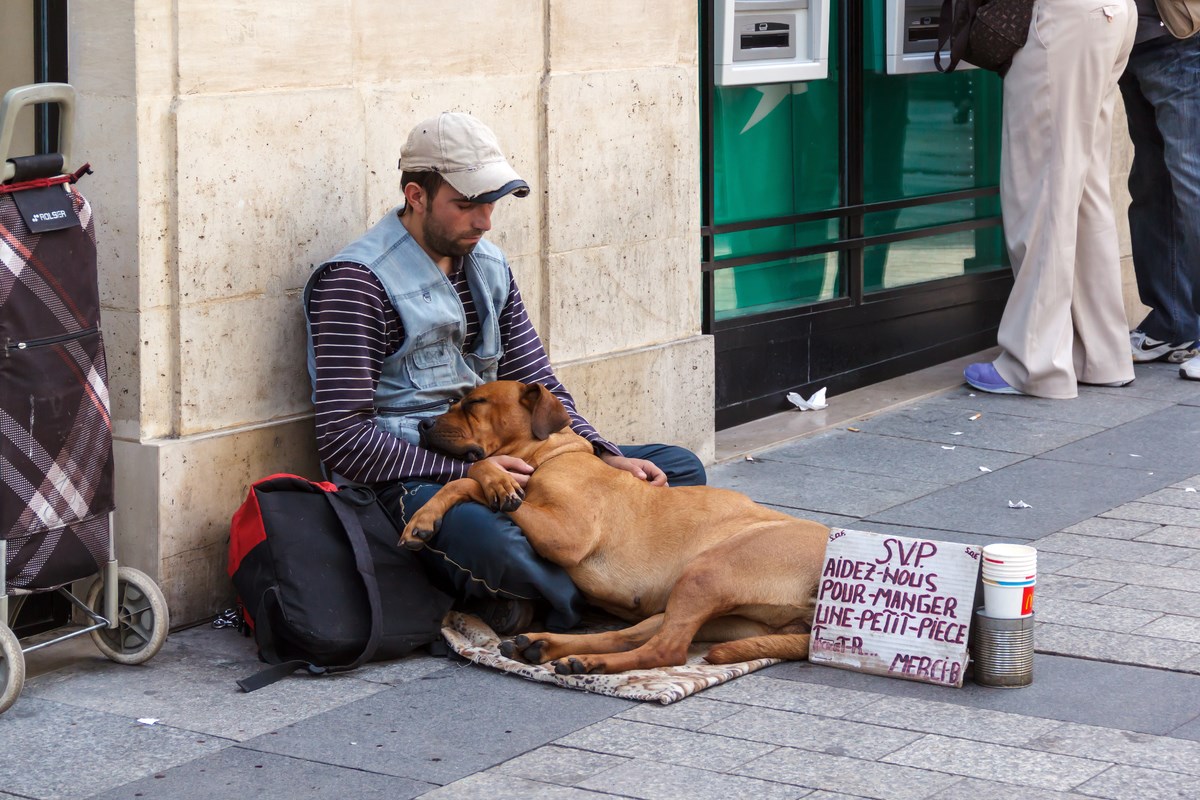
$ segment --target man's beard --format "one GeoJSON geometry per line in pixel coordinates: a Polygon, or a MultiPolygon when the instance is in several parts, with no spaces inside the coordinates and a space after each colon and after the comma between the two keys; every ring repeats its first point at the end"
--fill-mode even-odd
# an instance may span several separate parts
{"type": "MultiPolygon", "coordinates": [[[[470,254],[476,247],[479,240],[466,242],[450,238],[442,227],[434,222],[432,218],[426,217],[423,222],[422,231],[426,247],[443,256],[460,257],[470,254]]],[[[481,237],[482,232],[478,232],[481,237]]]]}

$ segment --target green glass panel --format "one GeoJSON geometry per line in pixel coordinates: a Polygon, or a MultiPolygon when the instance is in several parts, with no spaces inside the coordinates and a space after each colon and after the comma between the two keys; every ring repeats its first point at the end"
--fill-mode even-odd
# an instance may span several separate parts
{"type": "MultiPolygon", "coordinates": [[[[1002,90],[999,77],[988,71],[961,67],[953,73],[886,74],[885,57],[886,0],[868,0],[864,6],[866,31],[863,85],[864,135],[864,203],[875,203],[997,186],[999,178],[1000,118],[1002,90]]],[[[1004,268],[1003,246],[996,250],[999,228],[909,241],[901,244],[871,246],[864,250],[864,289],[870,291],[961,274],[969,263],[972,269],[1004,268]],[[930,248],[926,264],[913,255],[924,248],[930,248]]],[[[999,215],[998,197],[992,196],[973,200],[934,204],[867,214],[864,218],[864,234],[872,236],[999,215]]]]}
{"type": "Polygon", "coordinates": [[[714,276],[715,318],[719,320],[806,305],[844,295],[844,283],[837,252],[760,264],[745,265],[718,271],[714,276]]]}
{"type": "Polygon", "coordinates": [[[924,205],[893,211],[876,212],[864,215],[864,232],[866,236],[884,235],[889,233],[907,231],[933,226],[996,216],[1000,214],[999,195],[989,195],[979,198],[924,205]]]}
{"type": "Polygon", "coordinates": [[[973,230],[967,230],[864,248],[864,290],[870,292],[994,269],[1007,268],[1002,229],[997,226],[973,230]]]}
{"type": "MultiPolygon", "coordinates": [[[[715,225],[831,209],[839,206],[839,107],[836,39],[831,37],[829,76],[826,80],[755,86],[715,87],[712,115],[714,220],[715,225]]],[[[811,303],[827,291],[825,256],[717,271],[714,302],[718,317],[772,307],[811,303]]],[[[718,259],[763,254],[835,241],[839,230],[836,219],[715,236],[713,258],[718,259]]]]}

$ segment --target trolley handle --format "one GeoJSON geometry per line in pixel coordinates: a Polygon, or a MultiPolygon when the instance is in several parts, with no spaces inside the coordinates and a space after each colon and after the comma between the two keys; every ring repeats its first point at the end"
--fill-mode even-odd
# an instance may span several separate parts
{"type": "Polygon", "coordinates": [[[60,106],[59,125],[59,152],[63,158],[64,170],[70,166],[69,152],[73,133],[73,123],[76,92],[69,83],[40,83],[13,88],[6,93],[0,103],[0,164],[4,170],[0,182],[11,180],[15,174],[15,166],[7,161],[18,114],[25,106],[47,103],[56,103],[60,106]]]}

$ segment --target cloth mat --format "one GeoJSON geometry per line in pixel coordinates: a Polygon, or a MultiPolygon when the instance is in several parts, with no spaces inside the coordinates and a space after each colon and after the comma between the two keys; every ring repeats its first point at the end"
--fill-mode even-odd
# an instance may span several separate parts
{"type": "Polygon", "coordinates": [[[709,665],[702,660],[706,646],[692,646],[686,665],[610,674],[582,675],[558,675],[550,665],[533,665],[507,658],[500,653],[498,636],[476,616],[451,611],[444,620],[442,633],[450,647],[459,655],[475,663],[504,671],[530,680],[632,700],[657,702],[666,705],[705,689],[780,662],[780,658],[767,658],[725,665],[709,665]]]}

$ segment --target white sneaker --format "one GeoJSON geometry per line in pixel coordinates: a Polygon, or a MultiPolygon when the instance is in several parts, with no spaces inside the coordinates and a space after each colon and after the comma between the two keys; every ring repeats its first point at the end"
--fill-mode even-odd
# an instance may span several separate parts
{"type": "Polygon", "coordinates": [[[1165,360],[1171,363],[1180,363],[1199,354],[1194,340],[1175,344],[1153,339],[1140,330],[1135,330],[1130,332],[1132,358],[1134,362],[1141,363],[1165,360]]]}
{"type": "Polygon", "coordinates": [[[1200,355],[1196,355],[1181,364],[1180,371],[1180,376],[1186,379],[1195,380],[1200,380],[1200,355]]]}

